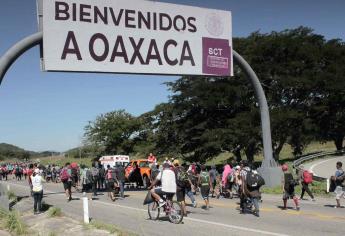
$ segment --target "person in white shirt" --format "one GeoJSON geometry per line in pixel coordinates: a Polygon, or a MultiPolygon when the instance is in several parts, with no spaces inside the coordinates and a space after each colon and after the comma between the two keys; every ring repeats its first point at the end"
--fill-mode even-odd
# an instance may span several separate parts
{"type": "Polygon", "coordinates": [[[170,169],[170,165],[168,163],[164,163],[163,165],[163,169],[157,176],[149,188],[151,191],[152,197],[159,203],[159,207],[162,207],[167,203],[160,197],[166,194],[167,196],[168,197],[172,199],[173,196],[176,192],[176,179],[174,171],[170,169]],[[161,187],[155,187],[155,186],[159,180],[161,183],[161,187]]]}
{"type": "Polygon", "coordinates": [[[37,168],[36,168],[33,173],[31,177],[32,184],[32,188],[34,201],[34,214],[38,214],[41,212],[42,208],[43,189],[42,181],[43,182],[45,181],[39,173],[41,171],[37,168]]]}

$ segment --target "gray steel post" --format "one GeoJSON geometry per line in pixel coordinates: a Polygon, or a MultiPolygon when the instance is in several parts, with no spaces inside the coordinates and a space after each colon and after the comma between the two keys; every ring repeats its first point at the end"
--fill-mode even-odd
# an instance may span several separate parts
{"type": "Polygon", "coordinates": [[[39,44],[41,44],[43,38],[43,34],[42,32],[38,32],[36,33],[31,35],[23,39],[10,48],[0,59],[0,86],[2,81],[5,74],[9,68],[15,61],[17,58],[29,49],[39,44]]]}
{"type": "Polygon", "coordinates": [[[260,110],[261,119],[262,133],[263,144],[264,150],[264,159],[262,163],[262,167],[276,167],[277,165],[273,158],[272,143],[271,137],[270,120],[269,111],[267,101],[264,91],[256,74],[249,64],[245,61],[246,60],[233,49],[233,54],[234,60],[241,68],[244,71],[251,83],[254,88],[255,94],[259,104],[260,110]]]}

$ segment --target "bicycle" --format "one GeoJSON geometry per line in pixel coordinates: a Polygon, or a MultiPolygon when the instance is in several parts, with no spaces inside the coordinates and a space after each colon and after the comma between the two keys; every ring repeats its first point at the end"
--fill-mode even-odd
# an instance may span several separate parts
{"type": "Polygon", "coordinates": [[[166,195],[163,195],[163,200],[167,202],[166,203],[163,207],[159,208],[159,205],[157,201],[148,204],[148,214],[150,219],[153,220],[157,220],[159,217],[161,209],[163,209],[163,211],[168,217],[170,222],[176,224],[178,224],[182,222],[183,218],[183,216],[181,204],[176,201],[172,201],[171,199],[168,199],[166,195]]]}

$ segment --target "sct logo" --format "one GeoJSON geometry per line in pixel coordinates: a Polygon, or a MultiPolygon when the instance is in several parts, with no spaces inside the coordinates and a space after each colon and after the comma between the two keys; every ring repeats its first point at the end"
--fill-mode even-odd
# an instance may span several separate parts
{"type": "Polygon", "coordinates": [[[222,53],[223,49],[221,48],[209,48],[208,51],[209,55],[220,56],[222,56],[222,53]]]}

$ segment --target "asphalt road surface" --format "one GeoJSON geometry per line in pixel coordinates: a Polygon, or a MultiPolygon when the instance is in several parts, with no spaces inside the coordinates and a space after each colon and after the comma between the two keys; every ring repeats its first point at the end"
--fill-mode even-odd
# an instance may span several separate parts
{"type": "Polygon", "coordinates": [[[329,177],[334,175],[336,170],[336,163],[339,161],[343,163],[343,168],[345,168],[345,156],[341,156],[343,157],[338,157],[326,159],[318,160],[308,163],[304,164],[304,168],[314,172],[315,175],[326,178],[330,178],[329,177]]]}
{"type": "MultiPolygon", "coordinates": [[[[329,198],[319,199],[315,202],[307,201],[302,201],[301,206],[301,211],[298,212],[292,209],[285,210],[281,210],[282,201],[280,195],[263,195],[263,202],[261,205],[261,216],[258,218],[250,214],[241,215],[237,209],[239,199],[211,199],[211,208],[209,211],[201,209],[202,203],[200,196],[196,196],[198,203],[198,208],[188,207],[189,216],[185,217],[182,224],[176,225],[171,223],[164,218],[157,221],[152,221],[148,219],[147,208],[142,203],[147,191],[127,191],[125,199],[112,202],[108,199],[106,193],[100,193],[95,200],[89,202],[90,218],[116,225],[124,229],[129,230],[140,235],[146,235],[150,236],[161,235],[186,235],[190,236],[215,235],[273,235],[277,236],[288,235],[306,235],[321,236],[342,235],[345,231],[345,208],[333,209],[335,198],[329,198]]],[[[62,184],[45,183],[44,188],[44,201],[49,204],[54,205],[62,209],[65,214],[81,221],[83,220],[81,193],[73,193],[74,200],[67,202],[63,191],[62,184]]],[[[28,196],[29,189],[26,181],[16,181],[12,180],[4,183],[9,184],[11,189],[19,196],[28,196]]],[[[288,204],[292,207],[293,205],[291,199],[288,204]]]]}

